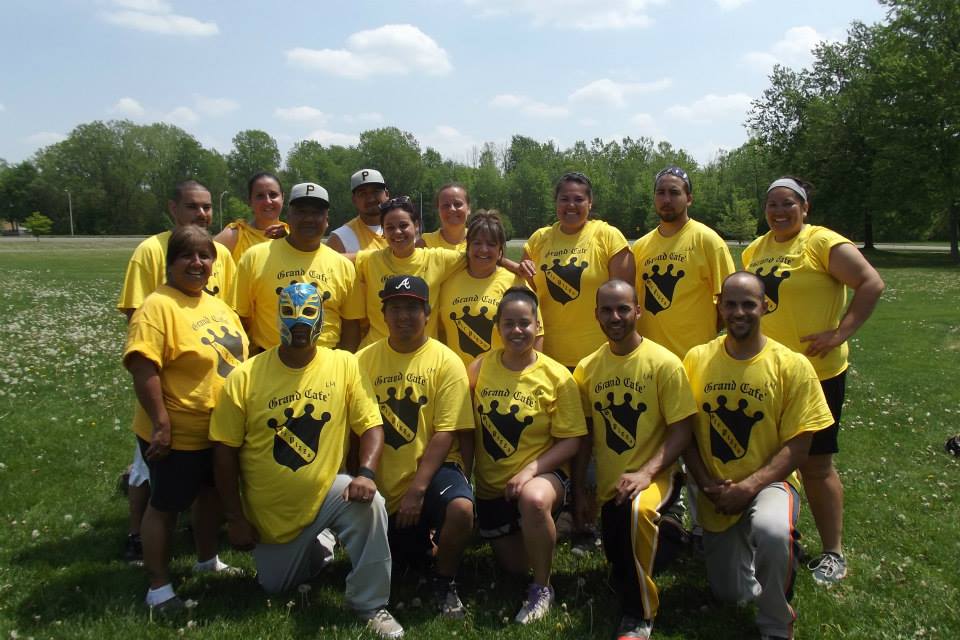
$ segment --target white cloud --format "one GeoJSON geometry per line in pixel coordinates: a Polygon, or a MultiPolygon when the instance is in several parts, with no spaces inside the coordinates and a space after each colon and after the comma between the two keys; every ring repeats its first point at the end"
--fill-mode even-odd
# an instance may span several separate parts
{"type": "Polygon", "coordinates": [[[327,114],[313,107],[304,105],[295,107],[275,108],[274,115],[280,119],[295,122],[312,122],[320,124],[328,122],[329,117],[327,114]]]}
{"type": "Polygon", "coordinates": [[[578,122],[581,126],[588,127],[596,127],[599,123],[599,121],[593,118],[585,117],[578,120],[578,122]]]}
{"type": "Polygon", "coordinates": [[[813,27],[805,26],[789,28],[780,40],[776,42],[766,51],[755,51],[745,54],[742,58],[747,65],[760,71],[768,72],[774,64],[779,64],[792,67],[803,67],[809,65],[813,60],[812,51],[817,44],[824,41],[836,40],[837,38],[818,33],[813,27]]]}
{"type": "Polygon", "coordinates": [[[649,9],[657,5],[664,4],[665,0],[465,0],[467,5],[479,8],[481,15],[493,16],[517,14],[528,17],[535,26],[593,31],[598,30],[621,30],[649,27],[653,21],[649,14],[649,9]]]}
{"type": "Polygon", "coordinates": [[[628,96],[656,92],[669,88],[672,84],[672,80],[665,78],[653,82],[639,83],[630,83],[616,82],[607,78],[603,78],[589,83],[573,92],[569,97],[569,101],[573,103],[583,102],[594,105],[599,103],[618,108],[622,108],[626,105],[628,96]]]}
{"type": "Polygon", "coordinates": [[[475,147],[480,147],[481,143],[472,137],[449,125],[437,125],[433,130],[417,137],[425,147],[430,147],[438,151],[443,157],[462,161],[469,157],[471,150],[475,147]]]}
{"type": "Polygon", "coordinates": [[[225,98],[209,98],[201,96],[197,96],[195,102],[196,110],[205,115],[213,117],[217,117],[225,115],[238,109],[239,105],[236,101],[225,98]]]}
{"type": "Polygon", "coordinates": [[[40,147],[57,143],[66,139],[66,136],[60,133],[45,131],[41,131],[30,135],[25,138],[25,142],[40,147]]]}
{"type": "Polygon", "coordinates": [[[116,9],[102,12],[101,16],[106,22],[119,26],[147,32],[169,35],[198,36],[211,36],[220,33],[216,22],[205,22],[192,17],[173,13],[171,4],[159,0],[112,0],[116,9]]]}
{"type": "Polygon", "coordinates": [[[348,36],[345,49],[311,49],[299,47],[285,52],[288,62],[298,67],[350,78],[363,78],[375,75],[404,75],[414,72],[420,72],[429,75],[445,75],[453,69],[446,51],[431,38],[415,26],[407,24],[395,24],[358,32],[348,36]]]}
{"type": "Polygon", "coordinates": [[[136,100],[130,97],[122,97],[109,109],[109,113],[123,117],[136,118],[140,118],[144,116],[146,112],[143,106],[136,100]]]}
{"type": "Polygon", "coordinates": [[[695,101],[689,105],[677,105],[669,107],[665,113],[670,118],[696,123],[709,123],[735,116],[745,115],[750,106],[751,97],[742,93],[736,93],[723,96],[709,94],[695,101]]]}
{"type": "Polygon", "coordinates": [[[727,11],[737,9],[746,4],[751,0],[713,0],[722,10],[727,11]]]}
{"type": "Polygon", "coordinates": [[[663,139],[663,136],[654,118],[650,114],[644,113],[636,113],[630,120],[632,137],[643,136],[656,140],[663,139]]]}
{"type": "Polygon", "coordinates": [[[307,134],[306,139],[317,141],[323,145],[328,146],[338,145],[339,146],[349,146],[359,144],[359,136],[354,134],[347,134],[335,132],[323,129],[318,129],[307,134]]]}
{"type": "Polygon", "coordinates": [[[187,125],[195,123],[199,118],[195,111],[185,106],[181,106],[174,109],[163,117],[164,120],[176,125],[187,125]]]}
{"type": "Polygon", "coordinates": [[[509,94],[501,94],[494,97],[489,104],[494,108],[515,110],[525,115],[533,117],[544,117],[561,118],[569,115],[569,110],[565,107],[548,105],[544,103],[536,101],[528,97],[509,94]]]}

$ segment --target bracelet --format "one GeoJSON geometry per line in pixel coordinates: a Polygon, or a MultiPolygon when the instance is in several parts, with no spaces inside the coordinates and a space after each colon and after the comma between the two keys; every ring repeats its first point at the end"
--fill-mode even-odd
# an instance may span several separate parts
{"type": "Polygon", "coordinates": [[[375,472],[371,469],[365,466],[360,466],[358,470],[356,475],[359,477],[363,477],[371,480],[375,480],[375,472]]]}

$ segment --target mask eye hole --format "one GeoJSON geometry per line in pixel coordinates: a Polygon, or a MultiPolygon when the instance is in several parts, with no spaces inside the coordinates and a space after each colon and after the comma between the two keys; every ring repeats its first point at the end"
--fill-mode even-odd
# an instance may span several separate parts
{"type": "Polygon", "coordinates": [[[294,315],[294,311],[292,307],[288,305],[284,305],[282,306],[281,307],[281,314],[284,316],[292,316],[294,315]]]}
{"type": "Polygon", "coordinates": [[[302,315],[309,318],[315,317],[317,314],[317,310],[312,307],[305,307],[302,311],[302,315]]]}

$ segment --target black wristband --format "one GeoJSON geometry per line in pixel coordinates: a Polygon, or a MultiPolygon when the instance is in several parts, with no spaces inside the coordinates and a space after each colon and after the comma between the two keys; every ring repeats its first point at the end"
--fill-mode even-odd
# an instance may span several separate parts
{"type": "Polygon", "coordinates": [[[357,472],[357,476],[366,478],[371,480],[375,480],[375,472],[371,469],[364,466],[360,466],[357,472]]]}

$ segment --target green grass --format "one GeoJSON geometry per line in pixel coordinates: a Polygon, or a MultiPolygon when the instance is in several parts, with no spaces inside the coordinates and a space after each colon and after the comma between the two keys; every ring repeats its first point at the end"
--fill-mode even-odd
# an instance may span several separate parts
{"type": "MultiPolygon", "coordinates": [[[[178,631],[149,622],[142,603],[145,575],[119,560],[126,526],[126,503],[115,491],[116,477],[129,461],[133,441],[128,430],[133,403],[128,376],[118,364],[125,323],[113,307],[133,240],[0,241],[0,345],[0,536],[0,638],[153,638],[168,638],[178,631]]],[[[871,253],[889,287],[871,321],[855,336],[839,464],[847,495],[846,545],[851,577],[829,592],[815,587],[805,571],[799,576],[794,604],[799,611],[798,638],[960,638],[960,543],[957,493],[960,488],[960,463],[941,452],[944,439],[960,429],[960,304],[960,272],[939,255],[871,253]]],[[[599,554],[579,560],[564,543],[557,554],[555,582],[561,607],[546,622],[522,629],[503,621],[516,613],[523,585],[497,572],[488,548],[476,545],[465,560],[461,590],[472,613],[463,623],[445,623],[412,602],[419,594],[414,576],[395,576],[393,610],[413,638],[607,638],[620,615],[599,554]]],[[[192,554],[188,535],[179,533],[173,566],[180,594],[200,602],[182,635],[199,638],[369,638],[343,607],[342,584],[349,565],[342,558],[310,592],[267,597],[250,578],[190,577],[192,554]]],[[[689,555],[660,578],[662,606],[654,637],[666,639],[736,639],[754,636],[751,611],[716,604],[708,594],[699,558],[689,555]]],[[[224,559],[252,570],[251,558],[224,548],[224,559]]],[[[816,535],[806,511],[800,519],[812,552],[816,535]]]]}

